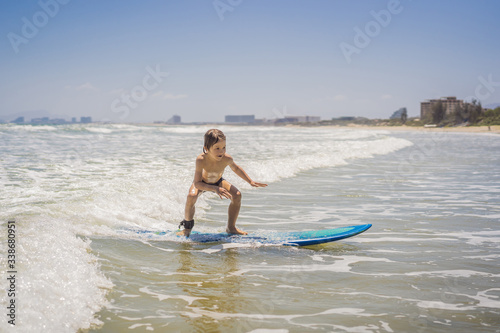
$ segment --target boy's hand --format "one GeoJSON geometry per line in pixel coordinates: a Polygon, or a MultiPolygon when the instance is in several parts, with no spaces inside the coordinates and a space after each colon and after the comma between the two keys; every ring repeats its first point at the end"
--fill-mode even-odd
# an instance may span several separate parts
{"type": "Polygon", "coordinates": [[[250,184],[251,186],[256,187],[265,187],[269,185],[266,184],[252,181],[250,184]]]}
{"type": "Polygon", "coordinates": [[[218,190],[217,188],[216,192],[222,200],[224,198],[231,199],[232,197],[232,195],[227,190],[222,187],[218,187],[218,190]]]}

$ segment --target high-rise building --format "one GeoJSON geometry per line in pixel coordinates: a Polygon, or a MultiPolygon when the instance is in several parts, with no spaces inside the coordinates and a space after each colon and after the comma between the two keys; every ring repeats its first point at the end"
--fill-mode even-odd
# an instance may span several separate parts
{"type": "Polygon", "coordinates": [[[255,121],[255,116],[253,115],[226,115],[225,118],[225,122],[228,123],[254,123],[255,121]]]}
{"type": "Polygon", "coordinates": [[[181,117],[177,115],[175,115],[171,117],[167,122],[167,124],[180,124],[181,122],[181,117]]]}
{"type": "Polygon", "coordinates": [[[426,117],[432,114],[432,110],[434,106],[440,102],[442,103],[446,111],[445,110],[446,115],[453,114],[458,107],[463,107],[464,103],[465,104],[463,100],[457,100],[457,98],[453,96],[449,97],[438,99],[433,99],[421,102],[421,119],[426,119],[426,117]]]}
{"type": "Polygon", "coordinates": [[[18,118],[12,121],[11,122],[11,123],[15,123],[20,124],[25,122],[25,118],[23,117],[18,117],[18,118]]]}
{"type": "Polygon", "coordinates": [[[401,118],[403,114],[407,114],[407,110],[404,106],[393,113],[389,119],[401,119],[401,118]]]}

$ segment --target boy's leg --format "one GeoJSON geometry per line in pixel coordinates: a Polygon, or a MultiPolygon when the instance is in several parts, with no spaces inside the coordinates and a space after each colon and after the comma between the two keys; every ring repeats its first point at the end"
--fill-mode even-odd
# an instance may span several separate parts
{"type": "MultiPolygon", "coordinates": [[[[183,218],[187,221],[190,221],[194,219],[195,209],[195,204],[199,195],[204,192],[199,190],[193,185],[195,184],[192,184],[189,190],[189,192],[186,200],[185,211],[185,218],[183,218]]],[[[176,234],[180,235],[189,236],[192,229],[183,229],[178,233],[176,234]]]]}
{"type": "Polygon", "coordinates": [[[245,235],[249,233],[240,230],[236,228],[236,221],[238,217],[241,205],[241,200],[242,196],[240,191],[234,186],[227,181],[223,179],[222,187],[229,191],[232,196],[230,204],[228,210],[228,224],[226,230],[226,232],[233,234],[241,234],[245,235]]]}
{"type": "Polygon", "coordinates": [[[185,211],[185,220],[189,221],[193,220],[195,212],[195,204],[199,195],[204,192],[199,190],[193,185],[195,184],[192,184],[189,190],[189,192],[186,200],[185,211]]]}

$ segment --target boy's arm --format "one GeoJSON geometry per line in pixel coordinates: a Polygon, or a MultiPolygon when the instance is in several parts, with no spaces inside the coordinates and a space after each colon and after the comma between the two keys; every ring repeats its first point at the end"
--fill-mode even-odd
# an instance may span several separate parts
{"type": "Polygon", "coordinates": [[[231,158],[229,165],[233,171],[234,172],[241,178],[250,184],[251,186],[256,187],[264,187],[268,185],[263,183],[254,182],[242,168],[234,162],[235,161],[231,158]]]}

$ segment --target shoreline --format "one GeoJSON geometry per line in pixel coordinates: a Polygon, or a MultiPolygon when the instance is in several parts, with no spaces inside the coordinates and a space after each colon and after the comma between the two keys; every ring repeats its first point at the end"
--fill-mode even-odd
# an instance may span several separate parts
{"type": "Polygon", "coordinates": [[[372,130],[402,131],[409,131],[432,132],[444,132],[467,133],[479,133],[496,134],[500,134],[500,125],[485,126],[451,127],[439,127],[431,128],[408,126],[382,126],[349,125],[345,126],[318,126],[320,127],[361,129],[372,130]]]}
{"type": "MultiPolygon", "coordinates": [[[[312,125],[296,124],[288,124],[280,126],[273,126],[267,125],[267,127],[305,128],[313,128],[352,129],[375,130],[400,131],[409,131],[432,132],[441,132],[464,133],[475,133],[496,134],[500,134],[500,125],[482,126],[445,127],[428,128],[421,126],[407,126],[403,125],[397,126],[385,126],[363,125],[356,124],[340,125],[318,125],[310,124],[312,125]]],[[[180,126],[190,126],[190,124],[180,124],[174,125],[145,123],[140,125],[157,127],[180,126]]],[[[215,127],[220,126],[260,126],[258,125],[229,124],[223,123],[215,123],[211,124],[207,123],[206,125],[215,127]]]]}
{"type": "MultiPolygon", "coordinates": [[[[300,124],[289,124],[278,126],[264,125],[267,127],[306,128],[321,128],[344,129],[382,130],[391,131],[409,131],[432,132],[472,133],[495,134],[500,134],[500,125],[482,126],[445,127],[436,127],[432,128],[420,126],[407,126],[403,125],[395,126],[387,126],[365,125],[356,124],[338,125],[319,125],[310,123],[310,125],[300,124]]],[[[232,124],[223,123],[187,124],[178,124],[172,125],[168,124],[148,123],[109,123],[115,125],[119,124],[126,125],[131,125],[153,127],[162,127],[195,126],[203,125],[216,127],[219,126],[255,126],[259,127],[259,125],[254,125],[232,124]]],[[[21,125],[43,126],[46,124],[23,124],[21,125]]],[[[102,124],[97,122],[85,124],[101,125],[102,124]]],[[[9,125],[7,124],[0,124],[1,125],[9,125]]],[[[51,126],[58,126],[59,124],[51,126]]]]}

